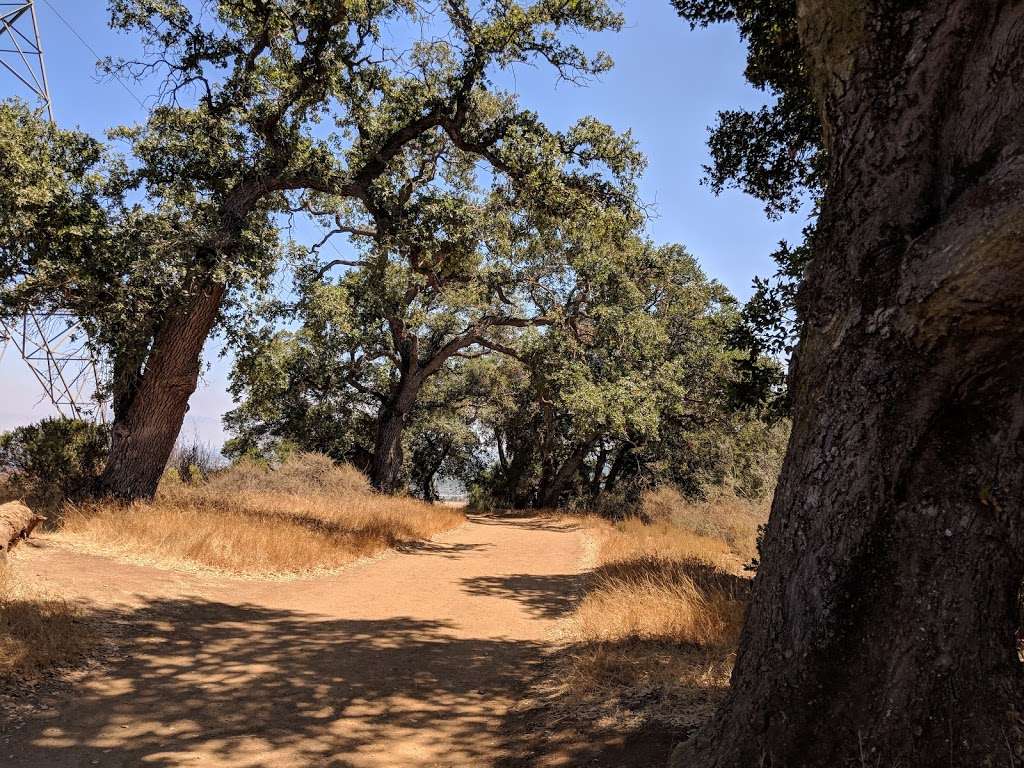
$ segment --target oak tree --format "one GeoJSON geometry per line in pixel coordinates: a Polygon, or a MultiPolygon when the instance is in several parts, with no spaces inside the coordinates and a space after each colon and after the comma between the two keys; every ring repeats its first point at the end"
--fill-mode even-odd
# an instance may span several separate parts
{"type": "Polygon", "coordinates": [[[820,216],[797,297],[801,331],[792,371],[793,433],[774,502],[728,697],[711,722],[678,750],[674,766],[1016,765],[1024,755],[1020,707],[1024,671],[1017,653],[1018,597],[1024,571],[1021,500],[1024,496],[1024,383],[1020,361],[1024,355],[1024,140],[1020,73],[1024,60],[1024,6],[1002,2],[680,2],[741,21],[757,14],[769,34],[757,41],[792,47],[791,67],[802,67],[822,128],[823,171],[820,216]]]}
{"type": "MultiPolygon", "coordinates": [[[[567,79],[585,78],[610,66],[604,54],[590,56],[563,39],[562,31],[616,29],[622,18],[602,0],[482,3],[454,0],[429,5],[406,0],[339,3],[326,0],[223,0],[196,13],[182,0],[112,0],[111,26],[140,35],[148,56],[142,61],[106,62],[112,73],[160,79],[160,100],[144,123],[113,132],[128,145],[131,157],[115,175],[125,202],[123,238],[136,227],[147,233],[121,252],[139,257],[118,265],[134,276],[156,266],[154,295],[137,286],[145,300],[129,304],[130,344],[114,353],[112,449],[102,480],[105,493],[127,499],[152,495],[175,441],[201,368],[201,353],[212,331],[227,320],[233,303],[272,274],[281,251],[276,229],[282,215],[304,205],[303,196],[314,193],[364,206],[373,204],[374,190],[403,166],[407,146],[429,135],[442,135],[485,163],[524,122],[542,129],[528,113],[492,115],[490,78],[496,69],[534,61],[546,63],[567,79]]],[[[111,293],[121,282],[118,269],[111,269],[111,293]]],[[[38,262],[29,277],[47,274],[38,262]]],[[[46,265],[62,258],[53,252],[46,265]]]]}
{"type": "Polygon", "coordinates": [[[597,250],[580,278],[591,290],[585,304],[566,308],[564,323],[520,340],[516,361],[494,387],[494,401],[480,411],[480,423],[497,460],[476,483],[499,505],[554,507],[571,501],[593,503],[613,493],[622,501],[634,500],[642,488],[669,482],[698,495],[704,485],[723,481],[724,466],[707,446],[729,444],[755,418],[748,403],[739,403],[732,386],[739,380],[738,365],[750,351],[731,348],[731,332],[738,321],[738,304],[722,285],[706,277],[693,257],[680,246],[655,247],[636,237],[624,244],[597,250]]]}

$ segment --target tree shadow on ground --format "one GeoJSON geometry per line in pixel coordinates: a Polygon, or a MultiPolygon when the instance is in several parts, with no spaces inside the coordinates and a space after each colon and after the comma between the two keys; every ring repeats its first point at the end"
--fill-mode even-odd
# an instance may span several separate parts
{"type": "Polygon", "coordinates": [[[668,765],[673,749],[686,737],[674,728],[664,723],[651,723],[625,732],[581,721],[550,723],[543,712],[514,713],[507,726],[510,737],[518,745],[514,752],[500,758],[493,764],[493,768],[565,768],[569,767],[604,768],[662,768],[668,765]]]}
{"type": "Polygon", "coordinates": [[[526,701],[509,714],[505,729],[516,748],[494,762],[493,768],[550,768],[581,765],[590,768],[660,768],[667,765],[674,747],[694,734],[713,714],[725,694],[731,650],[727,648],[704,648],[666,641],[630,638],[620,641],[580,642],[565,647],[547,670],[542,685],[536,686],[526,701]]]}
{"type": "Polygon", "coordinates": [[[565,616],[571,611],[578,601],[581,587],[581,578],[579,574],[547,575],[517,574],[519,575],[487,576],[463,579],[462,584],[465,591],[476,596],[498,597],[517,601],[524,605],[531,614],[539,617],[556,619],[565,616]]]}
{"type": "Polygon", "coordinates": [[[504,714],[524,685],[537,671],[545,650],[532,642],[453,638],[445,623],[399,618],[381,621],[332,619],[252,605],[234,605],[194,598],[152,600],[136,611],[93,615],[94,622],[115,622],[122,653],[102,675],[90,675],[75,686],[71,700],[52,702],[0,745],[6,765],[57,768],[95,764],[105,766],[324,766],[432,764],[458,766],[489,765],[494,755],[514,751],[503,726],[504,714]]]}
{"type": "MultiPolygon", "coordinates": [[[[139,607],[89,611],[88,621],[113,638],[118,649],[101,670],[91,669],[67,687],[42,686],[42,707],[14,731],[0,721],[0,764],[14,768],[67,768],[96,765],[112,768],[200,766],[204,768],[350,768],[410,766],[461,768],[567,765],[620,766],[663,765],[672,734],[618,737],[577,727],[556,731],[517,704],[549,669],[549,643],[500,638],[464,638],[448,623],[399,616],[383,620],[341,619],[292,610],[226,602],[195,596],[140,599],[139,607]]],[[[475,595],[518,601],[536,615],[551,619],[569,612],[578,589],[579,575],[467,578],[463,588],[475,595]]],[[[538,528],[538,521],[523,519],[514,524],[538,528]]],[[[446,556],[459,557],[467,552],[445,550],[446,556]]]]}
{"type": "Polygon", "coordinates": [[[580,530],[581,524],[566,514],[533,510],[527,511],[510,510],[484,513],[466,513],[467,520],[475,524],[509,527],[532,530],[571,531],[580,530]]]}
{"type": "Polygon", "coordinates": [[[393,545],[392,549],[402,554],[427,554],[442,557],[448,559],[454,559],[479,551],[486,551],[494,548],[494,544],[484,543],[473,544],[469,543],[455,543],[439,542],[428,540],[417,540],[406,542],[400,542],[393,545]]]}

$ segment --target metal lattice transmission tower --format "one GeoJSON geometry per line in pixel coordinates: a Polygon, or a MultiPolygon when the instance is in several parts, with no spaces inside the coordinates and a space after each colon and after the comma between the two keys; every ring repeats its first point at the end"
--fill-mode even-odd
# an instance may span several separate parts
{"type": "MultiPolygon", "coordinates": [[[[87,336],[78,319],[71,313],[58,308],[51,311],[31,313],[19,318],[0,318],[0,358],[8,346],[13,346],[43,389],[43,394],[63,416],[105,421],[107,407],[96,399],[100,362],[89,345],[87,336]]],[[[53,112],[34,0],[19,2],[0,2],[0,74],[13,77],[16,94],[34,98],[52,123],[53,112]]]]}

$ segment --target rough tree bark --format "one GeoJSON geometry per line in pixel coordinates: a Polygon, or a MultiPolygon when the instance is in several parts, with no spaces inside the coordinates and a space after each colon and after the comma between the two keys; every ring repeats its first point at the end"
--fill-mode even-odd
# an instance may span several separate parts
{"type": "Polygon", "coordinates": [[[403,454],[402,440],[406,424],[426,377],[420,374],[404,372],[396,390],[383,405],[378,416],[376,433],[372,459],[369,472],[371,483],[377,490],[387,493],[393,493],[399,490],[402,484],[403,454]]]}
{"type": "Polygon", "coordinates": [[[101,492],[106,495],[125,500],[150,498],[154,495],[181,428],[190,398],[196,388],[201,367],[201,352],[217,317],[224,292],[224,285],[213,285],[183,309],[170,316],[157,335],[140,380],[129,402],[116,414],[112,430],[111,451],[100,481],[101,492]]]}
{"type": "Polygon", "coordinates": [[[370,480],[374,488],[385,493],[392,493],[398,490],[401,483],[401,473],[404,457],[402,439],[407,414],[395,410],[381,415],[378,420],[373,456],[370,467],[370,480]]]}
{"type": "Polygon", "coordinates": [[[1024,122],[1024,3],[993,0],[922,2],[799,0],[800,33],[824,119],[831,168],[813,261],[801,290],[800,307],[805,326],[792,376],[794,416],[792,437],[774,504],[729,694],[715,718],[672,757],[678,768],[769,766],[1014,766],[1024,761],[1022,671],[1014,641],[1024,560],[1024,122]]]}

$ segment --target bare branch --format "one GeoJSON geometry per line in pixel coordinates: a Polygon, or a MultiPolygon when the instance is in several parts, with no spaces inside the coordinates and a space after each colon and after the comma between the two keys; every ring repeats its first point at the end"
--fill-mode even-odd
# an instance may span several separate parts
{"type": "Polygon", "coordinates": [[[358,260],[334,259],[326,264],[318,271],[315,279],[321,279],[332,269],[338,266],[360,267],[367,266],[367,262],[358,260]]]}
{"type": "Polygon", "coordinates": [[[513,348],[496,341],[489,340],[485,338],[479,338],[476,343],[490,350],[521,361],[525,360],[521,354],[513,348]]]}

